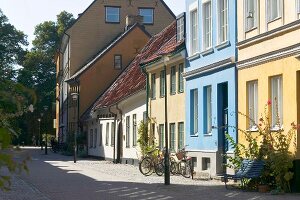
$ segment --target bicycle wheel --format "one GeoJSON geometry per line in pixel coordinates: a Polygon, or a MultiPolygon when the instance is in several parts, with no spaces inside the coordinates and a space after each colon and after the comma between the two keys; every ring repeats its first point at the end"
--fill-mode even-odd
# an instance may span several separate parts
{"type": "Polygon", "coordinates": [[[164,161],[162,161],[156,164],[155,165],[155,171],[158,176],[162,176],[164,173],[164,161]]]}
{"type": "Polygon", "coordinates": [[[191,174],[191,166],[189,162],[185,161],[181,161],[179,164],[179,168],[180,174],[186,178],[190,178],[191,174]]]}
{"type": "Polygon", "coordinates": [[[139,164],[139,169],[142,174],[146,176],[148,176],[152,174],[153,173],[152,166],[152,162],[151,158],[147,157],[143,158],[141,162],[139,164]]]}
{"type": "Polygon", "coordinates": [[[170,169],[171,174],[176,175],[178,172],[178,164],[175,162],[171,162],[170,169]]]}

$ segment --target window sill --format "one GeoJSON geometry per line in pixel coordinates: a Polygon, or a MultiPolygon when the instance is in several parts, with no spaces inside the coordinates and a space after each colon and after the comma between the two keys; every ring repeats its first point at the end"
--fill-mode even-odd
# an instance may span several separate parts
{"type": "Polygon", "coordinates": [[[113,22],[105,21],[106,24],[120,24],[120,22],[113,22]]]}
{"type": "Polygon", "coordinates": [[[173,92],[169,94],[172,96],[177,94],[175,93],[177,92],[173,92]]]}
{"type": "Polygon", "coordinates": [[[189,136],[191,137],[198,137],[198,133],[197,134],[193,134],[189,136]]]}
{"type": "Polygon", "coordinates": [[[248,129],[245,131],[250,132],[258,132],[259,130],[257,127],[255,128],[248,129]]]}
{"type": "Polygon", "coordinates": [[[230,42],[228,40],[224,42],[222,42],[222,43],[217,45],[216,48],[216,49],[220,50],[229,46],[230,46],[230,42]]]}
{"type": "Polygon", "coordinates": [[[196,53],[195,53],[191,56],[187,58],[189,61],[195,60],[196,59],[200,57],[200,53],[198,52],[196,53]]]}
{"type": "Polygon", "coordinates": [[[269,21],[267,21],[267,24],[269,24],[278,20],[282,18],[281,16],[278,17],[273,19],[269,21]]]}
{"type": "Polygon", "coordinates": [[[253,27],[245,31],[246,34],[255,30],[259,28],[256,26],[253,27]]]}
{"type": "Polygon", "coordinates": [[[184,93],[184,90],[180,91],[178,91],[178,95],[180,93],[184,93]]]}
{"type": "Polygon", "coordinates": [[[284,131],[283,126],[279,127],[273,127],[269,130],[272,132],[283,131],[283,129],[284,131]]]}
{"type": "Polygon", "coordinates": [[[152,98],[149,99],[153,100],[156,100],[156,97],[152,98]]]}
{"type": "Polygon", "coordinates": [[[210,54],[214,52],[213,48],[211,47],[207,49],[202,52],[201,53],[202,56],[205,56],[210,54]]]}
{"type": "Polygon", "coordinates": [[[160,98],[164,98],[166,96],[160,96],[160,98]]]}
{"type": "Polygon", "coordinates": [[[208,133],[203,135],[205,136],[203,137],[211,137],[212,135],[212,133],[208,133]]]}

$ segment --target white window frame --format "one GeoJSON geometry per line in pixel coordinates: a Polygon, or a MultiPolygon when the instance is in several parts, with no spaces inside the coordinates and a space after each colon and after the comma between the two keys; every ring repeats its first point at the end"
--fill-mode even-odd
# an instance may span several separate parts
{"type": "Polygon", "coordinates": [[[156,75],[157,74],[153,73],[151,75],[151,98],[154,99],[156,98],[156,75]]]}
{"type": "Polygon", "coordinates": [[[283,120],[283,80],[281,75],[277,76],[271,77],[271,112],[271,122],[272,128],[276,130],[282,128],[283,120]],[[278,117],[279,117],[279,120],[281,121],[278,121],[278,117]]]}
{"type": "Polygon", "coordinates": [[[184,122],[179,122],[178,125],[178,143],[177,147],[178,149],[182,149],[184,146],[184,122]]]}
{"type": "Polygon", "coordinates": [[[178,42],[184,39],[185,25],[184,17],[181,17],[176,20],[177,28],[177,42],[178,42]]]}
{"type": "MultiPolygon", "coordinates": [[[[299,15],[300,13],[300,0],[296,0],[296,14],[299,15]]],[[[299,16],[296,17],[299,18],[299,16]]]]}
{"type": "Polygon", "coordinates": [[[120,23],[120,7],[112,6],[105,6],[105,22],[108,23],[120,23]],[[116,15],[118,15],[118,19],[117,21],[109,20],[108,17],[109,16],[108,9],[116,9],[118,10],[118,14],[116,15]]]}
{"type": "Polygon", "coordinates": [[[248,108],[247,107],[248,114],[247,114],[249,118],[248,125],[248,130],[253,131],[255,131],[259,128],[257,127],[258,121],[258,81],[256,80],[252,81],[249,81],[247,84],[247,100],[248,100],[247,104],[248,108]]]}
{"type": "Polygon", "coordinates": [[[126,148],[130,148],[130,116],[126,116],[126,148]]]}
{"type": "Polygon", "coordinates": [[[203,47],[203,51],[206,51],[212,48],[212,1],[210,0],[206,0],[208,1],[204,1],[202,5],[202,29],[203,47]],[[206,9],[205,9],[207,4],[211,5],[210,6],[210,10],[209,15],[206,16],[206,9]],[[205,26],[208,21],[208,27],[207,27],[205,26]],[[206,41],[207,38],[205,37],[208,37],[208,40],[206,41]],[[208,31],[207,29],[208,28],[208,31]]]}
{"type": "Polygon", "coordinates": [[[133,146],[137,146],[137,115],[135,114],[133,114],[132,119],[133,135],[132,133],[133,137],[132,135],[133,139],[133,146]]]}
{"type": "Polygon", "coordinates": [[[164,142],[165,137],[164,139],[165,135],[164,136],[165,132],[164,124],[159,124],[159,146],[161,149],[165,147],[165,140],[164,142]]]}
{"type": "Polygon", "coordinates": [[[282,0],[266,0],[266,5],[267,21],[268,23],[280,18],[282,15],[282,0]],[[270,15],[273,10],[272,6],[270,6],[274,3],[278,4],[277,5],[277,11],[278,15],[276,16],[272,16],[270,15]]]}
{"type": "Polygon", "coordinates": [[[169,125],[170,139],[169,143],[170,151],[175,151],[176,145],[176,124],[174,123],[170,123],[169,125]]]}
{"type": "Polygon", "coordinates": [[[107,147],[109,144],[109,129],[110,123],[106,123],[106,142],[105,143],[107,147]]]}
{"type": "Polygon", "coordinates": [[[98,130],[96,127],[94,130],[94,148],[96,148],[97,144],[98,140],[97,142],[98,138],[98,130]]]}
{"type": "Polygon", "coordinates": [[[114,134],[115,131],[115,127],[116,129],[115,124],[115,122],[112,122],[111,125],[111,146],[115,146],[115,132],[114,134]]]}
{"type": "Polygon", "coordinates": [[[198,17],[199,19],[198,10],[197,8],[190,11],[190,49],[191,55],[192,55],[196,54],[199,50],[199,29],[199,22],[198,17]],[[197,17],[193,18],[194,14],[192,13],[196,13],[195,16],[197,17]]]}
{"type": "Polygon", "coordinates": [[[198,89],[195,89],[191,90],[193,100],[192,98],[193,109],[192,112],[193,122],[192,126],[193,128],[193,132],[190,133],[193,135],[198,135],[198,128],[199,130],[198,121],[199,117],[198,108],[199,110],[198,101],[199,101],[198,94],[198,89]]]}
{"type": "Polygon", "coordinates": [[[249,31],[255,28],[257,28],[258,14],[259,11],[258,6],[258,0],[244,0],[244,20],[245,26],[244,24],[245,30],[245,32],[249,31]],[[253,9],[252,11],[250,7],[249,9],[250,2],[253,2],[253,9]],[[253,19],[253,24],[251,27],[249,22],[250,19],[253,19]]]}
{"type": "Polygon", "coordinates": [[[92,127],[90,130],[90,136],[89,140],[90,138],[90,143],[89,147],[92,148],[93,148],[93,139],[94,135],[92,127]]]}
{"type": "Polygon", "coordinates": [[[206,103],[205,106],[204,104],[206,113],[205,120],[206,118],[205,130],[205,134],[209,135],[212,134],[212,87],[211,85],[204,87],[205,91],[205,99],[206,97],[205,101],[206,103]]]}
{"type": "Polygon", "coordinates": [[[172,66],[171,68],[170,79],[170,94],[172,95],[176,94],[176,66],[172,66]]]}
{"type": "Polygon", "coordinates": [[[142,16],[143,16],[143,20],[144,20],[143,23],[146,24],[154,24],[154,8],[139,8],[139,15],[142,16]],[[152,14],[150,15],[142,15],[141,12],[143,10],[151,10],[152,12],[152,14]],[[151,17],[151,21],[149,21],[145,22],[145,17],[144,16],[151,17]]]}
{"type": "Polygon", "coordinates": [[[218,43],[219,45],[225,43],[229,40],[229,22],[228,24],[229,18],[229,14],[228,12],[229,8],[229,4],[228,0],[218,0],[217,5],[217,10],[218,18],[217,16],[218,34],[218,43]],[[221,8],[221,2],[223,2],[223,6],[224,5],[226,1],[226,5],[222,11],[221,8]],[[223,37],[221,37],[224,32],[224,36],[225,34],[223,41],[220,39],[223,37]],[[224,12],[224,18],[222,18],[223,14],[224,12]],[[225,24],[224,22],[225,20],[225,24]]]}
{"type": "Polygon", "coordinates": [[[166,70],[162,70],[161,72],[160,70],[160,96],[161,98],[165,97],[166,93],[165,83],[166,79],[166,70]]]}

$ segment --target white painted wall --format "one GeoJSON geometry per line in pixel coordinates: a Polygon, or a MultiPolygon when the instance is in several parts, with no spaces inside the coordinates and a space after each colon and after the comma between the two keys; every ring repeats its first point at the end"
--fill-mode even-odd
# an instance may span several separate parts
{"type": "MultiPolygon", "coordinates": [[[[147,92],[143,91],[135,95],[134,95],[119,103],[118,107],[122,110],[123,140],[123,154],[122,159],[133,159],[138,160],[140,155],[139,152],[139,147],[133,145],[133,115],[136,114],[136,120],[137,124],[136,129],[136,140],[138,140],[138,128],[140,123],[143,119],[143,115],[146,110],[146,93],[147,92]],[[126,117],[130,115],[130,140],[129,147],[126,147],[126,117]]],[[[87,122],[87,128],[86,130],[88,134],[88,155],[93,156],[105,158],[107,160],[112,160],[113,156],[114,148],[112,144],[112,134],[113,136],[112,124],[114,121],[113,117],[110,119],[93,119],[87,122]],[[97,142],[96,146],[91,144],[91,128],[93,131],[93,140],[95,140],[95,129],[97,129],[97,142]],[[109,124],[108,131],[108,144],[106,144],[107,123],[109,124]],[[102,126],[102,142],[100,146],[100,134],[101,124],[102,126]]],[[[120,122],[121,118],[121,114],[118,114],[115,126],[116,132],[115,140],[115,144],[117,144],[117,126],[120,122]]],[[[114,150],[117,152],[117,149],[114,150]]]]}

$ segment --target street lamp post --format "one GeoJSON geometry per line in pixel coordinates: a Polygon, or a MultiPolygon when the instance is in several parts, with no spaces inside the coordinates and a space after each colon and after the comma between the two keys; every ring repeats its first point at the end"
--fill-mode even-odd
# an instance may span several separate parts
{"type": "MultiPolygon", "coordinates": [[[[40,123],[41,123],[41,118],[38,118],[37,121],[38,121],[39,144],[40,143],[41,147],[42,148],[42,144],[41,143],[43,143],[41,142],[43,140],[41,139],[40,123]]],[[[41,149],[42,150],[42,149],[41,149]]]]}
{"type": "MultiPolygon", "coordinates": [[[[41,150],[43,150],[43,142],[42,133],[40,130],[40,140],[41,150]]],[[[41,118],[39,118],[40,120],[40,125],[42,120],[42,119],[44,115],[44,113],[40,113],[41,118]]],[[[39,129],[41,129],[40,127],[39,129]]]]}
{"type": "MultiPolygon", "coordinates": [[[[47,146],[47,129],[45,129],[46,131],[45,130],[46,135],[45,142],[45,155],[49,154],[47,152],[48,147],[47,146]]],[[[48,108],[48,106],[45,106],[43,107],[45,112],[47,112],[48,108]]],[[[46,123],[45,123],[47,127],[47,120],[46,122],[47,117],[47,113],[45,116],[45,119],[46,123]]]]}
{"type": "Polygon", "coordinates": [[[78,123],[78,116],[76,115],[76,111],[78,108],[78,102],[79,94],[77,93],[71,93],[71,94],[73,101],[75,101],[77,104],[77,108],[74,107],[74,119],[76,116],[76,123],[74,135],[74,163],[76,163],[77,157],[77,139],[78,123]]]}

